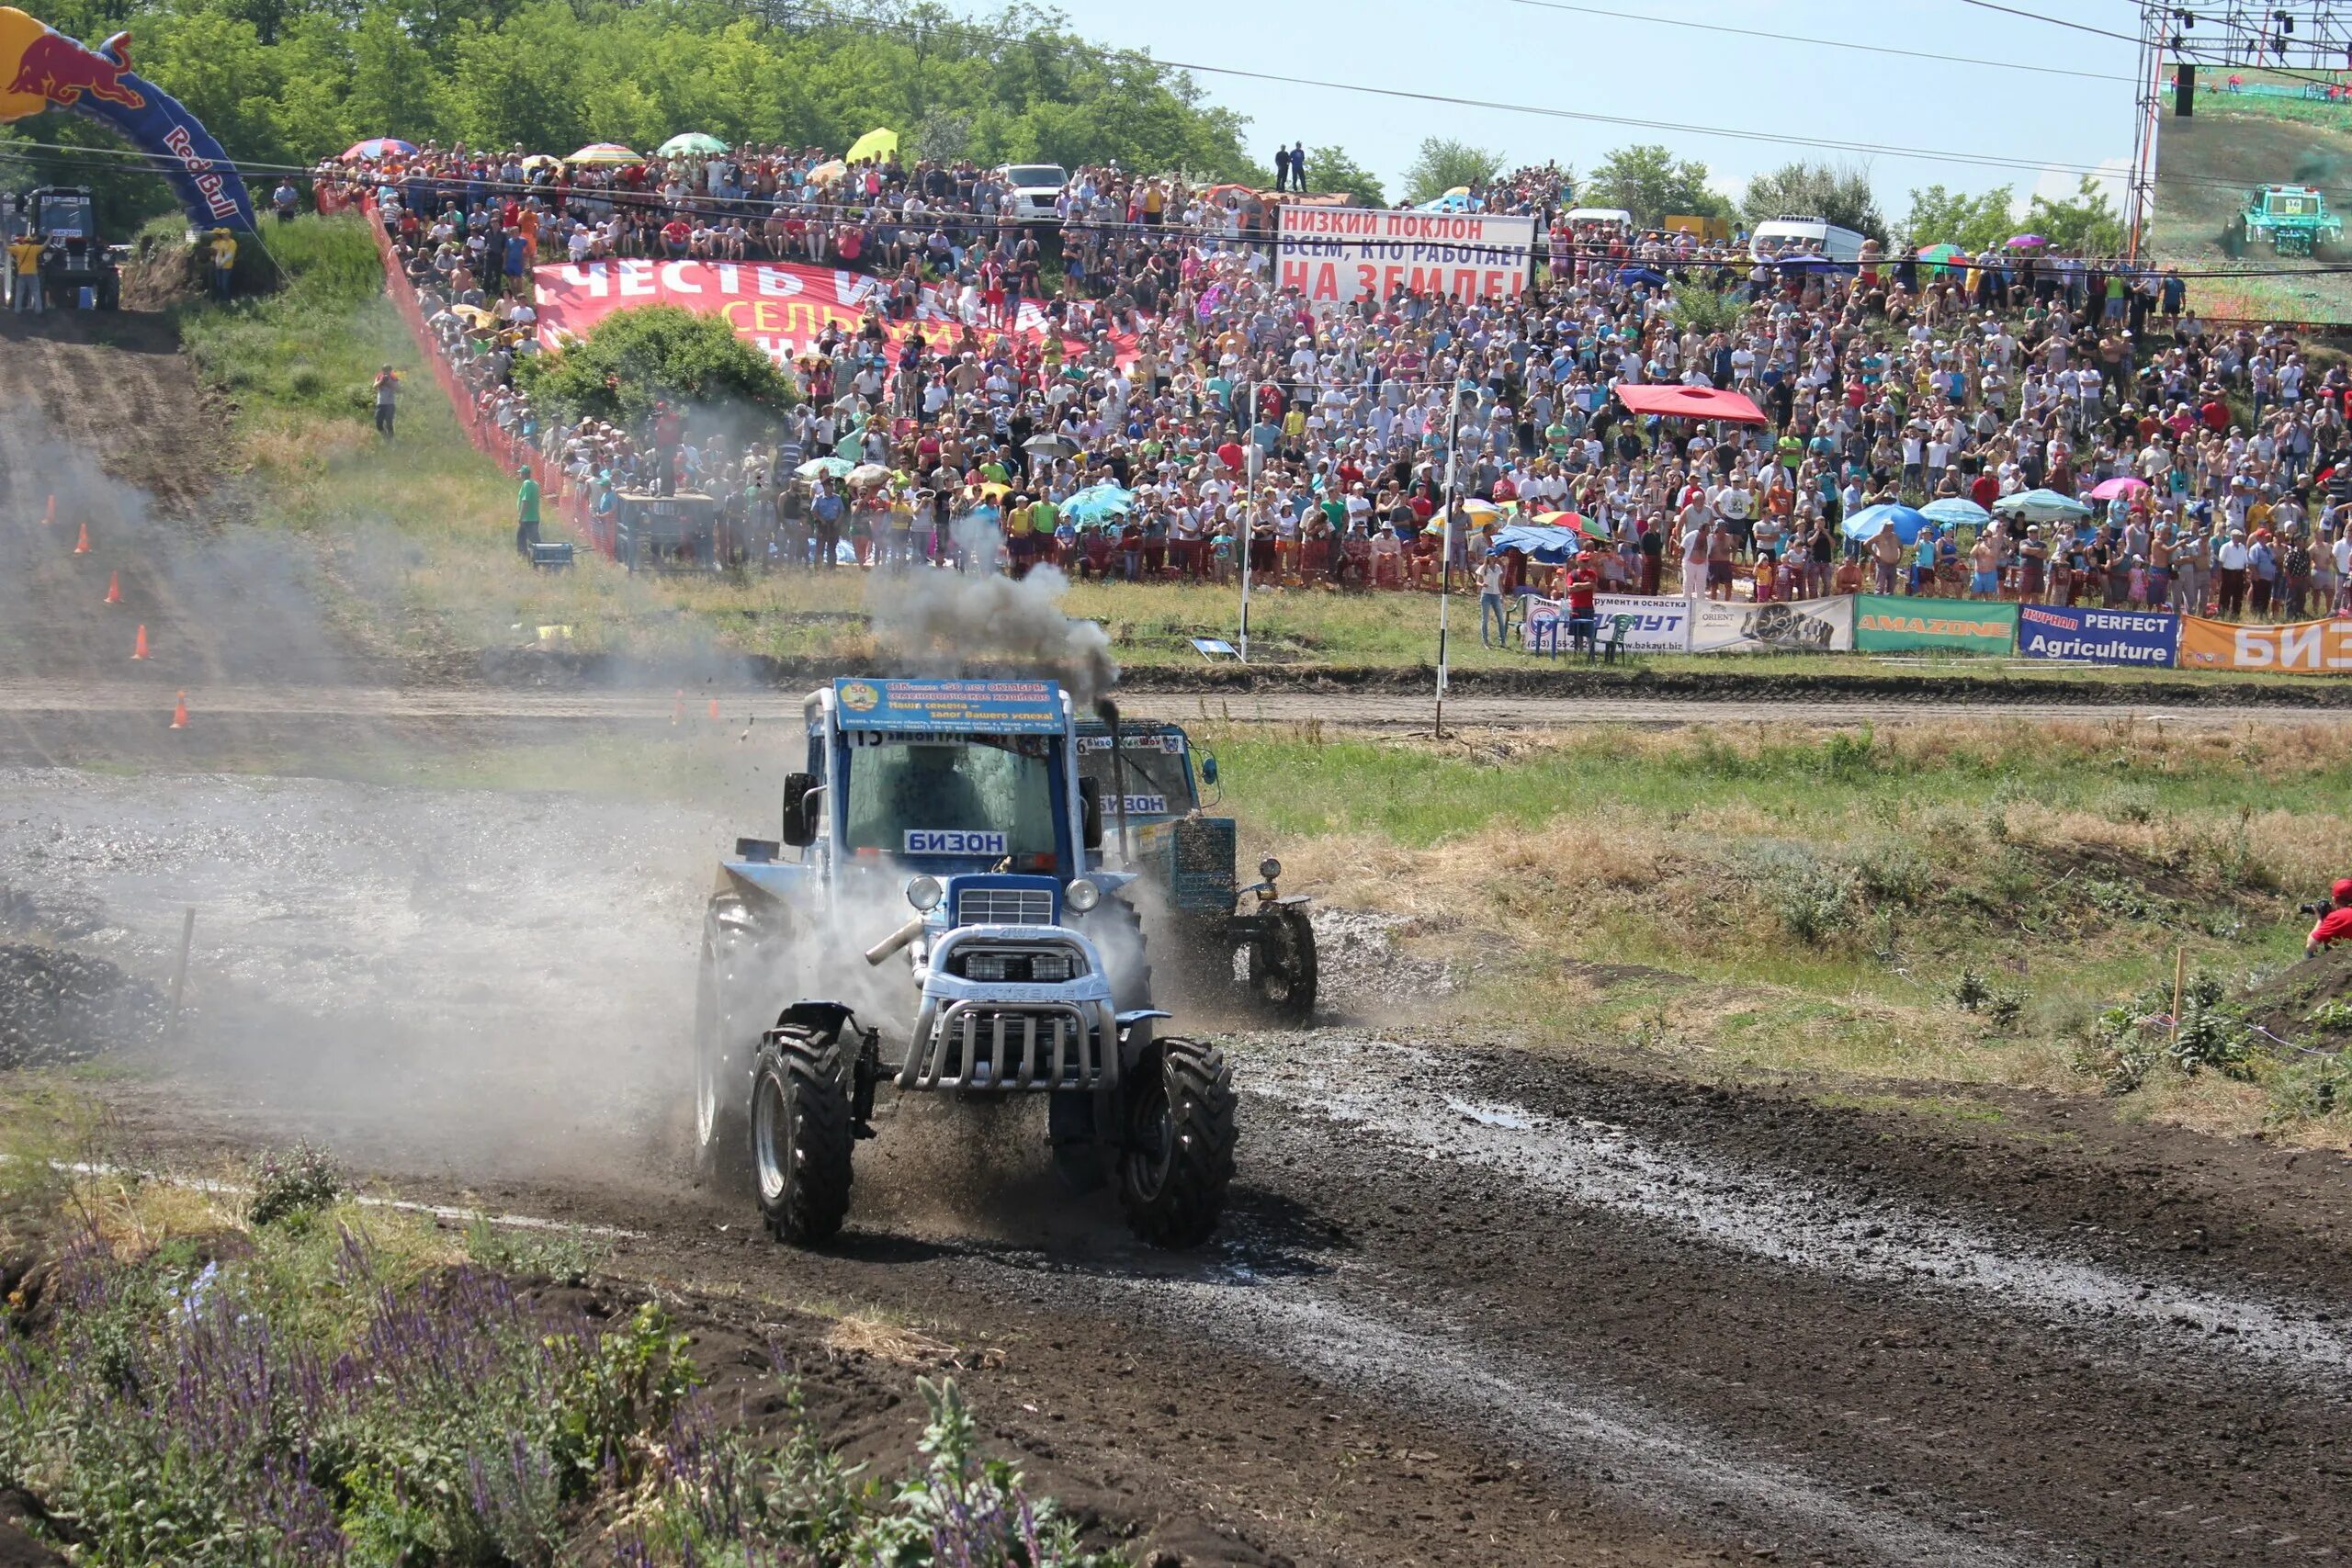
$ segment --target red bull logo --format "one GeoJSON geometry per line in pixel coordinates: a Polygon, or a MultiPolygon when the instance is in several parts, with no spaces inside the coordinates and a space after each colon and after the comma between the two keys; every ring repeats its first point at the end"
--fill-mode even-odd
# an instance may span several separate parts
{"type": "Polygon", "coordinates": [[[13,95],[36,95],[59,107],[74,107],[84,95],[127,108],[144,108],[146,96],[121,80],[128,72],[128,63],[90,50],[59,33],[44,28],[40,35],[27,41],[11,78],[3,92],[13,95]]]}

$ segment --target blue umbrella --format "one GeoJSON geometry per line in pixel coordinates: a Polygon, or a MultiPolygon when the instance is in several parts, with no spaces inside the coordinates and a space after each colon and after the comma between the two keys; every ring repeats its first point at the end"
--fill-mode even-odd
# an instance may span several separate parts
{"type": "Polygon", "coordinates": [[[1061,504],[1061,513],[1076,523],[1098,523],[1109,517],[1126,514],[1134,509],[1134,496],[1132,491],[1106,482],[1076,492],[1061,504]]]}
{"type": "Polygon", "coordinates": [[[1899,541],[1906,547],[1915,543],[1922,531],[1931,526],[1930,519],[1916,509],[1897,504],[1879,504],[1860,509],[1846,519],[1841,531],[1848,539],[1865,541],[1876,536],[1885,524],[1893,523],[1899,541]]]}
{"type": "Polygon", "coordinates": [[[1616,274],[1616,282],[1621,285],[1644,284],[1655,287],[1666,287],[1668,280],[1664,275],[1652,268],[1645,267],[1624,267],[1616,274]]]}
{"type": "Polygon", "coordinates": [[[1938,523],[1957,526],[1981,526],[1990,521],[1991,513],[1973,502],[1961,497],[1950,497],[1936,501],[1920,509],[1921,515],[1938,523]]]}
{"type": "Polygon", "coordinates": [[[1586,547],[1584,538],[1575,530],[1563,526],[1534,525],[1510,525],[1497,531],[1486,553],[1496,556],[1514,547],[1540,564],[1555,565],[1567,561],[1586,547]]]}

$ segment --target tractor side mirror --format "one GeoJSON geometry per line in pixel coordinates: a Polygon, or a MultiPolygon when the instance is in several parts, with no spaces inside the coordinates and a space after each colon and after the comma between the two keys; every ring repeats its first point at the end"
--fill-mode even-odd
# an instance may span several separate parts
{"type": "Polygon", "coordinates": [[[1081,806],[1083,848],[1090,851],[1100,850],[1102,839],[1102,826],[1100,781],[1092,778],[1080,779],[1079,787],[1081,806]]]}
{"type": "Polygon", "coordinates": [[[787,775],[785,784],[781,837],[784,844],[803,849],[815,841],[816,834],[808,809],[810,797],[819,788],[816,775],[806,773],[794,773],[787,775]]]}
{"type": "Polygon", "coordinates": [[[1218,768],[1215,754],[1204,754],[1201,760],[1201,777],[1204,783],[1212,785],[1218,784],[1218,768]]]}

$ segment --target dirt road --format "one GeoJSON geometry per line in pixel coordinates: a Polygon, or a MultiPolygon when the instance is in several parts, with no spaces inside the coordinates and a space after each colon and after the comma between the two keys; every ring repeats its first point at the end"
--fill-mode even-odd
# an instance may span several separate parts
{"type": "MultiPolygon", "coordinates": [[[[695,1300],[850,1301],[910,1315],[974,1354],[977,1397],[1045,1476],[1139,1526],[1185,1562],[1696,1562],[1716,1553],[1858,1564],[2309,1563],[2352,1540],[2352,1177],[2340,1161],[2185,1146],[2041,1111],[2050,1134],[1966,1140],[1774,1096],[1663,1084],[1335,1014],[1310,1032],[1234,1034],[1247,1133],[1233,1221],[1210,1250],[1174,1258],[1134,1247],[1107,1206],[1071,1207],[1043,1175],[1040,1126],[1016,1108],[972,1122],[924,1102],[893,1111],[863,1160],[850,1235],[823,1255],[785,1252],[754,1233],[743,1204],[691,1187],[680,1154],[696,887],[730,824],[699,811],[293,780],[106,777],[40,769],[0,773],[0,878],[20,917],[56,923],[136,975],[165,971],[185,906],[198,908],[194,1023],[179,1045],[102,1088],[130,1144],[183,1159],[313,1134],[404,1193],[629,1230],[614,1267],[695,1300]]],[[[1359,944],[1326,983],[1335,998],[1372,995],[1385,955],[1359,944]]]]}

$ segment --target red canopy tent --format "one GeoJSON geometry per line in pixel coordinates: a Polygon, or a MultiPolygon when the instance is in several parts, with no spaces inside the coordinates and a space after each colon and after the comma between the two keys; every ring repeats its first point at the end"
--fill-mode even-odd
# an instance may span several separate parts
{"type": "Polygon", "coordinates": [[[1770,422],[1752,399],[1733,391],[1701,387],[1660,384],[1616,387],[1616,396],[1631,411],[1639,414],[1724,421],[1732,423],[1763,424],[1770,422]]]}

